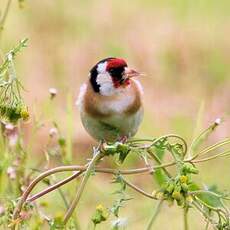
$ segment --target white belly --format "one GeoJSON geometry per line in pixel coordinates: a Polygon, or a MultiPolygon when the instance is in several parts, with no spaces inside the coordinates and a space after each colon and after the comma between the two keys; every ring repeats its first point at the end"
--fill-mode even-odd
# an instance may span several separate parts
{"type": "Polygon", "coordinates": [[[119,139],[125,136],[127,137],[131,137],[135,135],[142,120],[143,116],[143,108],[140,108],[137,112],[131,115],[121,114],[116,114],[111,116],[107,118],[100,118],[102,119],[92,117],[88,114],[84,112],[84,110],[81,111],[81,117],[83,125],[89,134],[94,138],[98,140],[114,141],[119,139]]]}

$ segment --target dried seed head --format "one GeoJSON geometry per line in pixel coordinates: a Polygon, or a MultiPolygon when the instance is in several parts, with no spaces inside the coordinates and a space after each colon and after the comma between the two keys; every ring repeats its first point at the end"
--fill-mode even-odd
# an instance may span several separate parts
{"type": "Polygon", "coordinates": [[[222,121],[221,118],[217,118],[214,123],[217,125],[220,125],[222,121]]]}
{"type": "Polygon", "coordinates": [[[17,127],[16,127],[11,124],[6,124],[5,127],[5,135],[7,138],[9,142],[9,146],[15,146],[18,140],[18,131],[17,127]]]}
{"type": "Polygon", "coordinates": [[[5,209],[3,205],[1,203],[0,206],[0,216],[1,216],[5,213],[5,209]]]}
{"type": "Polygon", "coordinates": [[[16,171],[14,167],[10,166],[9,168],[8,166],[7,173],[8,177],[13,180],[16,179],[16,171]]]}
{"type": "Polygon", "coordinates": [[[57,89],[55,88],[49,88],[49,92],[52,100],[57,94],[57,89]]]}
{"type": "Polygon", "coordinates": [[[49,136],[52,138],[58,134],[58,130],[55,128],[51,128],[49,131],[49,136]]]}

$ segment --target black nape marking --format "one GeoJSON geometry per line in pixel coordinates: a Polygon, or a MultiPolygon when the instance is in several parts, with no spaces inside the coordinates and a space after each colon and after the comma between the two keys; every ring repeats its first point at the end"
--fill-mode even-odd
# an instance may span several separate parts
{"type": "Polygon", "coordinates": [[[103,59],[98,62],[90,71],[90,81],[93,88],[95,92],[99,92],[100,91],[99,88],[100,86],[96,81],[98,73],[97,69],[98,65],[98,64],[102,63],[111,59],[115,59],[113,57],[110,57],[103,59]]]}
{"type": "Polygon", "coordinates": [[[97,69],[97,65],[93,67],[90,71],[90,81],[94,91],[97,92],[101,91],[99,89],[100,86],[96,81],[98,73],[97,69]]]}

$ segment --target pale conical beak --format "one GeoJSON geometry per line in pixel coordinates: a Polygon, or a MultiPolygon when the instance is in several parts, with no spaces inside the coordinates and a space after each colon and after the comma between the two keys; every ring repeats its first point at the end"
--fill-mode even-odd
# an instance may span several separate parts
{"type": "Polygon", "coordinates": [[[127,67],[125,69],[124,75],[126,78],[130,78],[140,76],[141,74],[135,70],[131,69],[127,67]]]}

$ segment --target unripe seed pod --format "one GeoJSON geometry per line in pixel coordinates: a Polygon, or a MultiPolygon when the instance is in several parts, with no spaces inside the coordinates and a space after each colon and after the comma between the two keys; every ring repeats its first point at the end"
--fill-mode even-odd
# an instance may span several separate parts
{"type": "Polygon", "coordinates": [[[177,205],[180,206],[182,206],[184,204],[184,200],[182,199],[178,200],[175,201],[177,201],[177,205]]]}
{"type": "Polygon", "coordinates": [[[172,194],[172,198],[176,199],[177,200],[181,200],[183,197],[180,192],[176,191],[175,190],[172,194]]]}
{"type": "Polygon", "coordinates": [[[176,185],[174,188],[174,191],[179,192],[181,191],[181,186],[180,185],[176,185]]]}
{"type": "Polygon", "coordinates": [[[181,186],[182,190],[185,192],[189,191],[188,190],[188,185],[186,183],[182,183],[181,186]]]}
{"type": "Polygon", "coordinates": [[[184,166],[182,168],[182,173],[187,174],[187,173],[198,174],[199,172],[199,170],[192,165],[188,163],[184,164],[184,166]]]}
{"type": "Polygon", "coordinates": [[[166,189],[167,192],[171,194],[173,192],[174,188],[174,184],[172,183],[170,183],[166,189]]]}

